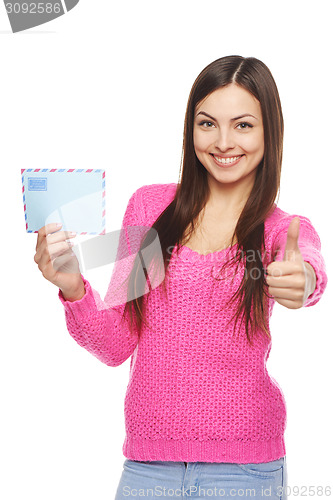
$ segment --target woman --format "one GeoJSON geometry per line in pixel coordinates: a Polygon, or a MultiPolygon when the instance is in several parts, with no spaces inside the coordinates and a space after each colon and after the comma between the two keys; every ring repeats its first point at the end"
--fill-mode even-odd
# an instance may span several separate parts
{"type": "Polygon", "coordinates": [[[286,426],[286,406],[282,392],[265,367],[271,347],[269,320],[275,300],[291,310],[316,304],[326,288],[327,278],[319,237],[308,218],[288,214],[277,207],[275,200],[279,190],[283,140],[283,119],[278,91],[268,67],[256,58],[229,56],[214,61],[199,74],[190,92],[185,119],[181,181],[177,184],[153,184],[139,188],[130,198],[123,220],[124,239],[118,248],[118,258],[104,302],[79,271],[65,266],[77,259],[68,252],[68,234],[51,224],[39,230],[35,259],[44,277],[59,287],[59,297],[64,306],[68,330],[76,342],[109,366],[118,366],[131,356],[130,378],[125,399],[126,438],[122,449],[126,459],[115,499],[136,496],[230,496],[234,498],[286,498],[287,475],[284,433],[286,426]],[[158,252],[147,252],[158,233],[164,273],[151,273],[151,262],[158,262],[158,252]],[[128,250],[135,259],[126,275],[128,250]],[[118,294],[120,281],[126,286],[127,298],[118,294]],[[143,239],[139,228],[150,228],[143,239]],[[133,227],[138,229],[134,235],[127,231],[133,227]],[[65,267],[54,266],[56,259],[65,267]]]}

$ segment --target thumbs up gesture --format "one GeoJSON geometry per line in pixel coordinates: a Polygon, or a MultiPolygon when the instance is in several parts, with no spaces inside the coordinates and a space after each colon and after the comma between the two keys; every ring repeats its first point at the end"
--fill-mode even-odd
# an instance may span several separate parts
{"type": "Polygon", "coordinates": [[[275,261],[269,264],[266,269],[267,273],[266,279],[268,286],[268,291],[275,301],[288,308],[293,309],[301,308],[307,299],[313,292],[316,286],[316,275],[314,269],[309,263],[304,261],[300,250],[298,244],[300,221],[299,217],[293,217],[288,228],[286,244],[282,261],[275,261]]]}

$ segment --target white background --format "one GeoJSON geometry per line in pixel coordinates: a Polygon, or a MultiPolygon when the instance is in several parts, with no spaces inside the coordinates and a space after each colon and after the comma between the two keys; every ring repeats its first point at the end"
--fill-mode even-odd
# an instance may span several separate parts
{"type": "MultiPolygon", "coordinates": [[[[124,436],[123,402],[128,380],[129,360],[117,368],[107,367],[76,344],[67,331],[63,307],[57,296],[58,289],[44,279],[33,259],[38,235],[25,233],[20,168],[102,168],[106,169],[107,205],[107,232],[119,228],[130,195],[143,184],[178,182],[184,115],[189,91],[196,76],[208,63],[222,56],[235,54],[260,58],[271,70],[279,89],[285,120],[285,137],[281,193],[278,204],[284,211],[308,217],[320,235],[328,276],[332,270],[330,251],[332,247],[332,100],[331,27],[332,11],[330,2],[204,1],[140,1],[81,0],[75,9],[52,22],[25,32],[12,34],[4,6],[0,5],[0,79],[1,175],[0,190],[2,285],[0,376],[1,380],[0,497],[6,500],[108,500],[114,498],[125,458],[121,452],[124,436]]],[[[271,323],[273,345],[268,364],[269,371],[282,388],[287,403],[288,419],[286,434],[288,481],[291,488],[304,487],[304,495],[309,495],[309,486],[331,486],[333,495],[331,408],[332,380],[332,289],[329,283],[322,299],[313,307],[290,310],[276,303],[271,323]]],[[[102,272],[86,275],[103,297],[111,270],[104,267],[102,272]]]]}

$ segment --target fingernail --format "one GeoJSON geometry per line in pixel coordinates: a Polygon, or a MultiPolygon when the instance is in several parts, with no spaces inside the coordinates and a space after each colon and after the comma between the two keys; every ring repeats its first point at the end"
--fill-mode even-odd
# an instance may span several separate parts
{"type": "Polygon", "coordinates": [[[62,223],[56,223],[56,227],[61,227],[62,225],[62,223]]]}
{"type": "Polygon", "coordinates": [[[70,236],[72,237],[76,236],[77,233],[75,232],[70,232],[70,236]]]}

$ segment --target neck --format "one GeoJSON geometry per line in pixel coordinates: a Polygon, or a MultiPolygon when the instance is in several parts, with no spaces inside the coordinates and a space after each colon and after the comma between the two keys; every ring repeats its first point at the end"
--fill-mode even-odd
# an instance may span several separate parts
{"type": "Polygon", "coordinates": [[[246,179],[242,179],[241,183],[234,182],[232,183],[224,183],[218,182],[210,176],[208,181],[210,190],[209,198],[206,205],[208,209],[217,215],[221,215],[233,217],[239,217],[246,203],[254,184],[254,178],[246,179]]]}

